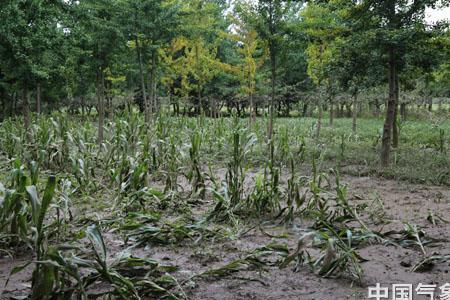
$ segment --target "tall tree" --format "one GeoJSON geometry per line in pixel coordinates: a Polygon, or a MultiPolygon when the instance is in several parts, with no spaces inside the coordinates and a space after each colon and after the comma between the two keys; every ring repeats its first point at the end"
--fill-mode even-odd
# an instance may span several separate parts
{"type": "Polygon", "coordinates": [[[383,168],[389,165],[392,140],[398,138],[396,124],[396,117],[398,109],[399,75],[405,64],[405,56],[409,51],[413,51],[414,45],[422,40],[427,38],[426,31],[430,29],[426,27],[425,18],[425,9],[428,7],[433,7],[440,1],[436,0],[416,0],[412,1],[396,0],[387,0],[381,1],[365,0],[354,3],[349,11],[348,17],[347,21],[352,25],[352,29],[356,32],[362,32],[371,37],[368,41],[367,48],[378,47],[383,51],[387,65],[388,73],[389,96],[387,103],[386,115],[383,130],[382,143],[380,155],[380,163],[383,168]]]}
{"type": "Polygon", "coordinates": [[[21,1],[16,0],[3,2],[0,12],[0,57],[2,68],[2,73],[21,90],[22,98],[22,107],[25,127],[28,133],[31,121],[29,105],[31,94],[31,89],[37,89],[38,111],[40,111],[40,83],[50,76],[51,69],[55,67],[54,60],[58,54],[51,49],[56,49],[61,36],[64,35],[61,18],[64,12],[64,6],[67,4],[63,1],[21,1]]]}
{"type": "MultiPolygon", "coordinates": [[[[328,6],[319,2],[320,3],[309,3],[306,8],[302,11],[303,22],[301,26],[308,37],[309,41],[306,51],[308,58],[308,74],[317,85],[321,88],[324,86],[326,96],[330,105],[330,126],[333,122],[333,97],[335,86],[335,75],[332,67],[334,59],[337,55],[337,49],[335,45],[336,40],[346,29],[343,25],[339,15],[332,6],[328,6]]],[[[323,101],[319,101],[318,106],[319,114],[316,129],[316,137],[320,134],[323,105],[323,101]]]]}
{"type": "Polygon", "coordinates": [[[260,1],[254,2],[241,3],[237,6],[237,10],[244,21],[251,24],[256,30],[262,40],[266,41],[269,51],[271,82],[271,99],[269,107],[268,139],[272,139],[273,131],[273,125],[274,111],[276,91],[275,86],[276,86],[277,60],[284,41],[284,35],[286,32],[286,16],[290,9],[291,5],[291,1],[275,0],[258,0],[260,1]]]}
{"type": "Polygon", "coordinates": [[[156,74],[159,62],[158,50],[167,46],[175,35],[180,22],[179,15],[181,4],[178,0],[121,0],[124,9],[122,13],[122,23],[126,31],[127,38],[133,42],[133,47],[136,51],[136,55],[139,67],[139,77],[142,95],[145,108],[145,118],[148,123],[159,106],[157,102],[156,91],[157,81],[156,74]],[[147,80],[145,77],[148,72],[147,80]]]}
{"type": "Polygon", "coordinates": [[[104,0],[84,0],[73,3],[73,9],[76,16],[76,22],[74,26],[79,26],[78,30],[83,36],[84,41],[83,46],[85,51],[80,52],[88,65],[92,74],[95,74],[98,120],[98,143],[102,145],[104,137],[105,104],[106,92],[106,70],[111,67],[113,63],[117,58],[117,54],[125,49],[125,42],[122,29],[119,25],[119,18],[121,11],[120,2],[104,0]]]}
{"type": "Polygon", "coordinates": [[[189,86],[191,90],[195,91],[196,95],[195,105],[197,113],[201,112],[205,103],[204,103],[202,94],[206,84],[220,72],[216,63],[219,43],[218,35],[224,28],[224,11],[225,7],[218,1],[202,0],[190,0],[185,2],[182,9],[183,24],[180,28],[180,35],[185,42],[184,54],[186,58],[185,65],[189,70],[187,75],[184,71],[183,78],[183,83],[185,88],[189,86]]]}
{"type": "Polygon", "coordinates": [[[249,98],[250,116],[250,125],[254,122],[256,117],[256,113],[253,96],[256,91],[257,77],[258,68],[262,66],[266,59],[267,53],[267,47],[258,37],[257,32],[247,24],[243,23],[239,18],[232,17],[234,27],[233,32],[226,35],[227,38],[229,38],[235,42],[235,47],[241,62],[233,66],[229,65],[226,69],[235,74],[240,83],[241,91],[249,98]]]}

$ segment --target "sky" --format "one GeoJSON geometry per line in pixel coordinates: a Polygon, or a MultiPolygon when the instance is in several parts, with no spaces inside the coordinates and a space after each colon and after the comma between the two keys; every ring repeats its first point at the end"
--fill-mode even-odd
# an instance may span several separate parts
{"type": "MultiPolygon", "coordinates": [[[[448,20],[450,23],[450,7],[446,7],[444,8],[437,8],[435,9],[427,8],[425,12],[426,17],[426,21],[429,25],[438,21],[448,20]]],[[[234,0],[229,0],[232,5],[233,1],[234,0]]]]}
{"type": "Polygon", "coordinates": [[[426,15],[427,24],[428,23],[434,23],[437,21],[446,20],[450,21],[450,7],[445,7],[447,8],[433,9],[427,9],[425,13],[426,15]]]}

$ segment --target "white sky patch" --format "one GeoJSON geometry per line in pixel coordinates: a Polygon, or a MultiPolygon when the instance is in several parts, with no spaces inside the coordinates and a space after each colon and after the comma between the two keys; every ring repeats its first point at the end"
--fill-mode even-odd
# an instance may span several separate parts
{"type": "Polygon", "coordinates": [[[450,21],[450,7],[446,7],[444,8],[437,8],[435,9],[427,8],[425,12],[426,20],[427,23],[435,23],[439,21],[450,21]]]}
{"type": "MultiPolygon", "coordinates": [[[[430,8],[426,8],[425,13],[425,19],[427,24],[433,24],[439,21],[449,21],[450,23],[450,7],[444,7],[442,8],[436,8],[434,9],[430,8]]],[[[232,10],[234,6],[234,0],[228,0],[229,7],[227,11],[227,12],[232,11],[232,10]]],[[[257,1],[258,0],[247,0],[248,2],[253,3],[257,1]]]]}

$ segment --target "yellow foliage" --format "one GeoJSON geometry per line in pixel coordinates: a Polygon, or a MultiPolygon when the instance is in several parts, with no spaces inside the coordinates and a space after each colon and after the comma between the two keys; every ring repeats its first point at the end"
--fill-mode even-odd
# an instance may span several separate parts
{"type": "Polygon", "coordinates": [[[248,29],[239,19],[229,16],[235,25],[232,33],[221,32],[221,36],[236,42],[237,51],[240,55],[243,61],[241,64],[234,66],[222,63],[221,68],[223,70],[235,74],[241,84],[241,91],[249,96],[254,93],[256,89],[256,78],[257,70],[264,62],[267,58],[268,53],[267,48],[258,38],[257,32],[253,29],[248,29]],[[260,58],[255,58],[255,56],[259,47],[263,47],[263,53],[260,58]]]}

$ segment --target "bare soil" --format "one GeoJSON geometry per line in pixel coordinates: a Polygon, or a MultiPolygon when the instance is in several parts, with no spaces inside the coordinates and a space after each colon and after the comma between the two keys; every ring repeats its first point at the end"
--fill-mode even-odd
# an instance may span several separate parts
{"type": "MultiPolygon", "coordinates": [[[[184,290],[189,299],[226,299],[319,299],[323,300],[350,299],[367,299],[367,287],[380,283],[387,286],[397,283],[409,283],[415,285],[419,283],[441,285],[450,281],[450,262],[438,264],[426,272],[416,273],[410,272],[409,268],[420,260],[421,254],[418,249],[405,249],[400,247],[377,245],[371,245],[359,250],[359,254],[369,261],[362,263],[364,278],[360,284],[345,278],[335,279],[324,279],[314,274],[306,267],[295,273],[291,265],[284,269],[269,265],[263,270],[246,270],[227,277],[203,279],[197,278],[191,282],[189,278],[204,271],[221,266],[273,241],[288,244],[292,251],[295,247],[303,226],[300,222],[294,226],[287,227],[274,224],[265,224],[263,230],[275,236],[286,234],[284,238],[274,238],[264,233],[258,228],[254,228],[233,240],[210,242],[204,242],[196,246],[149,246],[134,250],[136,255],[155,258],[163,263],[179,266],[179,270],[174,274],[180,283],[184,283],[184,290]]],[[[359,205],[366,203],[371,214],[377,213],[375,204],[377,196],[384,205],[386,218],[391,220],[390,224],[374,224],[368,213],[362,216],[373,228],[387,230],[402,230],[405,221],[420,226],[428,236],[448,240],[433,248],[426,248],[431,253],[450,254],[450,224],[442,222],[434,225],[427,220],[430,210],[444,219],[450,220],[450,188],[440,186],[428,186],[367,177],[342,176],[342,182],[348,185],[349,198],[352,204],[359,205]]],[[[31,259],[29,253],[22,253],[13,258],[6,256],[0,258],[0,289],[3,300],[26,295],[30,287],[31,267],[11,277],[6,289],[5,283],[12,268],[18,266],[31,259]]],[[[113,233],[105,234],[110,252],[116,252],[126,248],[122,240],[113,233]]],[[[418,296],[413,299],[429,299],[418,296]]]]}

